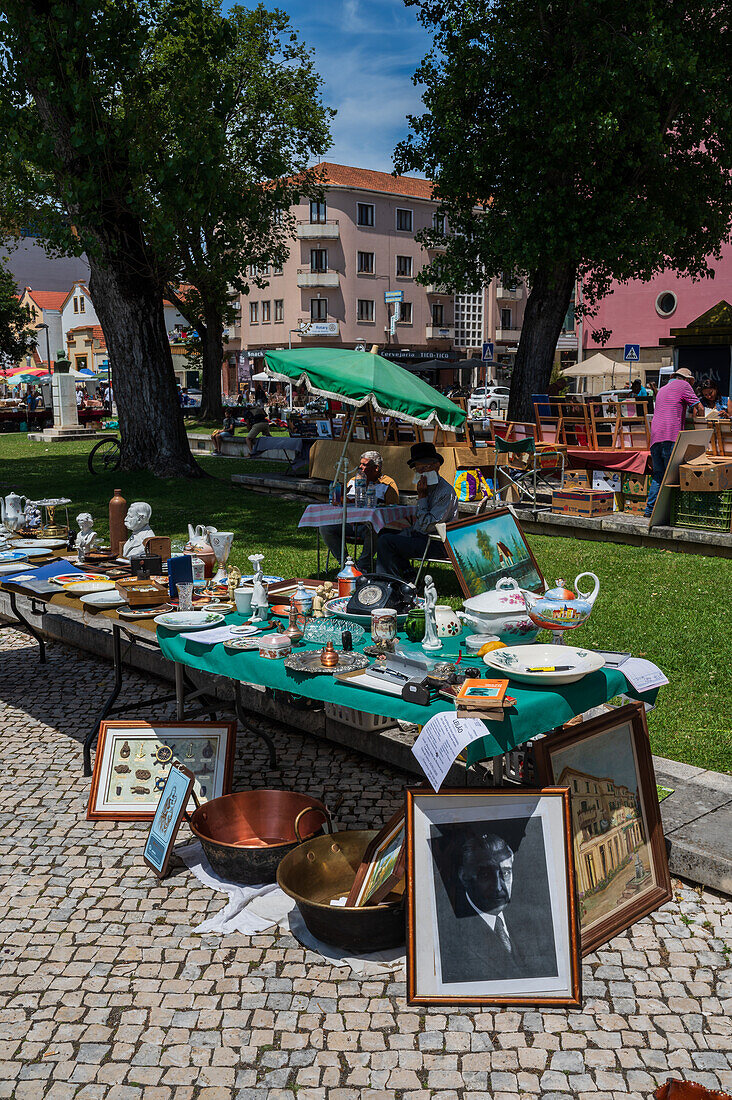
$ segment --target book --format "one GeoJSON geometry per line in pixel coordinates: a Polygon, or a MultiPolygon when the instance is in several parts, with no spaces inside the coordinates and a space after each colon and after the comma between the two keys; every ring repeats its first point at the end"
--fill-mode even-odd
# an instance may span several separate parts
{"type": "Polygon", "coordinates": [[[460,688],[456,696],[456,705],[461,708],[474,708],[482,710],[502,710],[504,703],[505,692],[508,686],[508,680],[496,680],[466,679],[460,688]]]}

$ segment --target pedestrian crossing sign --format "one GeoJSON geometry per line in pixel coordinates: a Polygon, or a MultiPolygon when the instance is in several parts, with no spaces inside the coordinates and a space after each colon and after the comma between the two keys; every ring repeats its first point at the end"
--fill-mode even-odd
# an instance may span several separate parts
{"type": "Polygon", "coordinates": [[[630,344],[626,343],[624,346],[624,361],[629,362],[637,362],[640,358],[640,344],[630,344]]]}

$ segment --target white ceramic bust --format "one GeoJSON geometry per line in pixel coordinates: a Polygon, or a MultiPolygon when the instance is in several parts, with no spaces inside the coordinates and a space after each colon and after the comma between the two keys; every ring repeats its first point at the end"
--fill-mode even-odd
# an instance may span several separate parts
{"type": "Polygon", "coordinates": [[[81,513],[75,518],[79,527],[79,532],[76,537],[75,544],[79,560],[83,561],[87,554],[98,548],[99,540],[97,533],[93,529],[93,519],[90,513],[81,513]]]}
{"type": "Polygon", "coordinates": [[[123,549],[123,557],[130,559],[144,556],[146,552],[144,541],[155,536],[150,524],[152,510],[149,504],[142,502],[131,503],[124,521],[125,525],[130,532],[130,537],[125,543],[123,549]]]}

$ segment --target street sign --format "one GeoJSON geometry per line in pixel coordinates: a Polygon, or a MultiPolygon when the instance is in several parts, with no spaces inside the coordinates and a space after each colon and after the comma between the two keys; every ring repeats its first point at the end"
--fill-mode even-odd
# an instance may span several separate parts
{"type": "Polygon", "coordinates": [[[305,336],[337,336],[339,331],[338,326],[338,322],[309,322],[301,328],[300,333],[305,336]]]}
{"type": "Polygon", "coordinates": [[[638,362],[640,359],[640,344],[632,344],[626,343],[624,346],[624,361],[629,362],[638,362]]]}
{"type": "Polygon", "coordinates": [[[399,291],[385,291],[384,296],[384,300],[386,304],[401,303],[404,299],[404,290],[399,291]]]}
{"type": "Polygon", "coordinates": [[[494,354],[494,343],[490,341],[485,341],[482,346],[482,361],[487,362],[492,362],[494,354]]]}

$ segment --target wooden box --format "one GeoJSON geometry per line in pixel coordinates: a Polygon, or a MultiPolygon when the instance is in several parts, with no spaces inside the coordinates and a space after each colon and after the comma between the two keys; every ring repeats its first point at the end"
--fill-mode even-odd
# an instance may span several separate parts
{"type": "Polygon", "coordinates": [[[651,474],[639,474],[625,472],[622,476],[622,491],[626,494],[632,497],[647,497],[649,491],[651,479],[651,474]]]}
{"type": "Polygon", "coordinates": [[[612,514],[614,510],[614,493],[590,490],[561,490],[553,493],[552,500],[552,510],[553,514],[572,515],[587,517],[594,517],[612,514]]]}
{"type": "Polygon", "coordinates": [[[585,489],[589,490],[591,487],[591,471],[584,469],[573,469],[565,470],[562,488],[567,490],[578,489],[585,489]]]}
{"type": "Polygon", "coordinates": [[[721,456],[715,456],[703,455],[687,463],[682,464],[679,469],[680,487],[682,491],[695,492],[722,492],[732,488],[732,458],[721,456]]]}
{"type": "Polygon", "coordinates": [[[155,583],[149,578],[140,578],[126,577],[117,581],[115,586],[120,596],[125,599],[130,607],[153,607],[167,602],[169,598],[168,589],[155,583]]]}

